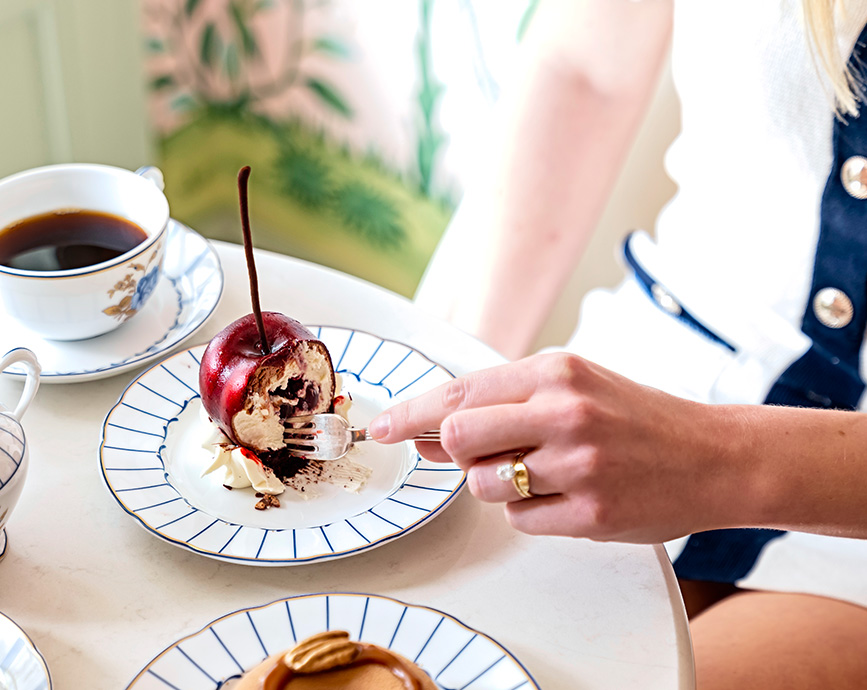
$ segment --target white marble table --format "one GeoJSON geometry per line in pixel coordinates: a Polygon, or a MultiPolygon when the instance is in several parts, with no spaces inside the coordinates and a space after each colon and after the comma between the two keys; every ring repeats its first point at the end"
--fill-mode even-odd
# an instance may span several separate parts
{"type": "MultiPolygon", "coordinates": [[[[372,551],[330,562],[279,568],[261,568],[215,561],[156,539],[123,513],[102,482],[98,459],[100,431],[105,414],[137,371],[96,381],[42,386],[23,422],[30,442],[31,466],[24,493],[9,525],[9,549],[0,566],[0,610],[22,625],[45,655],[56,690],[123,688],[163,648],[229,612],[296,594],[341,591],[368,592],[439,609],[482,631],[510,649],[545,690],[633,688],[653,689],[694,688],[693,667],[686,621],[670,564],[660,547],[592,543],[582,540],[531,537],[515,532],[505,523],[500,506],[479,503],[466,490],[443,514],[416,531],[372,551]]],[[[498,363],[498,356],[479,342],[442,323],[420,315],[408,301],[359,280],[287,257],[262,252],[257,256],[264,308],[284,312],[304,322],[357,328],[410,344],[457,374],[498,363]]],[[[250,311],[243,251],[236,245],[215,243],[226,275],[226,291],[213,317],[185,345],[203,343],[230,321],[250,311]]],[[[4,377],[0,382],[0,400],[17,398],[21,382],[4,377]]]]}

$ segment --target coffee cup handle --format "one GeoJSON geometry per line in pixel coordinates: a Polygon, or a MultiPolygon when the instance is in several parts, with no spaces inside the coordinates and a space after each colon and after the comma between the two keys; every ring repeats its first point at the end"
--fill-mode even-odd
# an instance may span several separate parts
{"type": "Polygon", "coordinates": [[[12,414],[19,421],[32,401],[39,386],[41,368],[35,355],[32,351],[24,348],[16,348],[6,353],[0,361],[0,373],[14,363],[22,363],[27,371],[24,389],[12,414]]]}
{"type": "Polygon", "coordinates": [[[163,174],[159,168],[152,166],[145,166],[136,170],[135,173],[154,183],[160,191],[164,191],[165,187],[164,177],[163,174]]]}

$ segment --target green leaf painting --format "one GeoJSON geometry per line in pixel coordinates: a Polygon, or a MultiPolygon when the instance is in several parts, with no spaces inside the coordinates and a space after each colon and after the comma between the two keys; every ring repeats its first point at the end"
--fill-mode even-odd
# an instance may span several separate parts
{"type": "Polygon", "coordinates": [[[294,199],[303,206],[310,209],[325,208],[332,195],[332,187],[327,166],[316,156],[290,146],[282,150],[276,163],[276,172],[282,188],[289,197],[294,199]]]}
{"type": "Polygon", "coordinates": [[[433,115],[437,102],[445,89],[440,85],[435,83],[425,82],[422,86],[418,93],[418,99],[420,107],[425,123],[429,127],[433,125],[433,115]]]}
{"type": "Polygon", "coordinates": [[[517,37],[519,41],[522,40],[531,21],[537,7],[539,0],[529,0],[528,5],[523,14],[517,31],[517,37]]]}
{"type": "MultiPolygon", "coordinates": [[[[165,118],[159,125],[161,164],[173,181],[170,191],[173,214],[215,238],[237,241],[237,222],[232,181],[238,165],[251,165],[260,172],[255,179],[255,203],[251,205],[261,246],[338,268],[379,283],[404,295],[411,294],[454,206],[445,193],[432,197],[433,178],[441,185],[438,166],[446,139],[437,115],[447,91],[437,77],[432,30],[445,25],[434,21],[433,8],[449,8],[444,0],[398,0],[409,3],[409,13],[400,11],[405,33],[394,48],[415,79],[395,92],[412,115],[401,119],[410,129],[399,161],[378,137],[390,136],[370,107],[362,109],[358,90],[352,86],[369,60],[342,3],[352,6],[352,12],[373,12],[350,0],[143,0],[159,10],[163,23],[148,29],[147,48],[152,64],[149,88],[165,118]],[[366,140],[365,126],[378,126],[366,140]]],[[[437,50],[448,44],[449,35],[437,35],[437,50]]],[[[390,21],[387,12],[369,21],[390,21]]]]}
{"type": "Polygon", "coordinates": [[[164,90],[174,86],[175,82],[173,75],[169,74],[164,74],[156,77],[152,80],[150,85],[152,90],[157,91],[164,90]]]}
{"type": "Polygon", "coordinates": [[[241,40],[242,49],[244,54],[249,57],[254,58],[259,56],[259,50],[257,41],[253,33],[248,26],[247,19],[244,15],[239,4],[235,2],[231,2],[229,6],[231,16],[237,32],[241,40]]]}
{"type": "Polygon", "coordinates": [[[208,22],[205,27],[201,37],[199,54],[202,63],[209,67],[213,66],[219,55],[219,38],[215,24],[212,22],[208,22]]]}
{"type": "Polygon", "coordinates": [[[325,53],[341,58],[348,58],[350,54],[349,50],[345,43],[339,39],[332,37],[323,36],[314,40],[312,44],[313,50],[318,52],[325,53]]]}
{"type": "Polygon", "coordinates": [[[420,84],[417,94],[417,102],[419,107],[420,121],[417,144],[416,169],[418,174],[420,191],[427,196],[431,194],[435,161],[438,150],[444,142],[443,136],[435,130],[435,113],[438,102],[444,91],[443,86],[437,82],[433,74],[431,62],[431,19],[433,0],[420,0],[419,32],[416,39],[416,54],[420,84]]]}
{"type": "Polygon", "coordinates": [[[165,43],[161,38],[155,37],[149,37],[146,41],[145,46],[147,51],[151,53],[157,54],[162,53],[166,51],[166,47],[165,43]]]}
{"type": "Polygon", "coordinates": [[[189,94],[184,93],[173,98],[170,102],[170,106],[173,110],[182,112],[194,110],[198,105],[198,104],[195,98],[189,94]]]}
{"type": "Polygon", "coordinates": [[[237,47],[233,44],[229,44],[226,49],[224,59],[225,72],[229,79],[234,81],[240,75],[240,60],[238,54],[237,47]]]}
{"type": "Polygon", "coordinates": [[[187,94],[206,111],[242,119],[248,115],[260,118],[263,105],[300,87],[313,95],[320,106],[349,120],[354,117],[355,109],[337,86],[319,76],[307,73],[307,58],[315,54],[334,60],[346,60],[351,55],[347,42],[338,36],[328,34],[305,36],[306,14],[327,8],[329,0],[225,0],[206,4],[199,0],[164,0],[168,4],[177,3],[178,11],[166,27],[168,33],[162,36],[157,32],[148,39],[150,53],[161,52],[177,59],[172,74],[151,81],[151,91],[172,91],[187,94]],[[258,16],[273,13],[273,21],[286,22],[282,40],[293,49],[280,54],[280,60],[262,69],[264,58],[262,44],[268,37],[258,16]],[[195,51],[185,49],[191,40],[195,51]]]}
{"type": "Polygon", "coordinates": [[[185,0],[184,10],[187,17],[192,17],[197,7],[200,3],[200,0],[185,0]]]}
{"type": "Polygon", "coordinates": [[[338,189],[334,197],[334,210],[346,226],[365,236],[371,243],[384,248],[397,248],[406,240],[406,233],[400,221],[399,212],[389,200],[361,182],[351,182],[338,189]]]}
{"type": "Polygon", "coordinates": [[[305,81],[306,86],[320,99],[320,101],[342,116],[348,118],[352,117],[353,111],[350,107],[333,87],[319,78],[312,77],[308,77],[305,81]]]}

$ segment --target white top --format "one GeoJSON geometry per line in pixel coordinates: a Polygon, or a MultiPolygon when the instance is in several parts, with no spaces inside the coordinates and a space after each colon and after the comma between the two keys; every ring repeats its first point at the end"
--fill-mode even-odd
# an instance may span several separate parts
{"type": "MultiPolygon", "coordinates": [[[[642,323],[615,327],[621,338],[649,326],[666,334],[664,347],[650,359],[637,356],[654,370],[642,372],[631,348],[612,351],[588,342],[598,336],[610,343],[612,312],[618,310],[617,322],[625,318],[606,296],[591,294],[582,311],[582,322],[570,346],[615,369],[674,393],[709,402],[762,402],[775,379],[811,345],[799,328],[809,294],[819,223],[821,196],[832,165],[832,88],[813,62],[800,15],[800,1],[760,2],[736,0],[711,8],[704,3],[676,2],[672,73],[682,105],[682,132],[666,156],[666,166],[679,191],[659,217],[655,244],[645,234],[637,237],[632,248],[642,264],[692,314],[739,350],[736,355],[677,324],[630,287],[620,288],[629,309],[654,310],[658,313],[636,317],[642,323]],[[605,317],[604,331],[595,321],[605,317]]],[[[867,18],[867,1],[847,2],[848,12],[838,27],[841,55],[849,56],[867,18]]]]}

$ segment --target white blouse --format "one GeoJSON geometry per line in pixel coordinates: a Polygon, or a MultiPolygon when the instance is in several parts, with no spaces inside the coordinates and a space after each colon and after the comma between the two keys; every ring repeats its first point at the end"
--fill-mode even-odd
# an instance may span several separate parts
{"type": "MultiPolygon", "coordinates": [[[[613,294],[599,291],[585,299],[580,326],[568,347],[636,379],[680,395],[709,402],[762,403],[775,379],[810,347],[810,339],[799,330],[810,290],[819,223],[821,198],[832,163],[833,100],[830,84],[814,63],[801,20],[799,0],[736,0],[711,4],[686,1],[676,2],[672,68],[674,82],[682,104],[682,132],[666,155],[666,168],[679,190],[658,219],[655,243],[646,233],[635,236],[631,246],[639,262],[696,318],[738,350],[734,353],[704,339],[663,312],[646,313],[649,299],[627,283],[613,294]],[[636,355],[630,346],[611,347],[612,340],[625,343],[639,339],[645,351],[636,355]],[[647,344],[647,330],[654,334],[655,343],[647,344]]],[[[849,11],[838,27],[841,54],[848,57],[867,20],[867,0],[846,3],[849,11]]]]}

